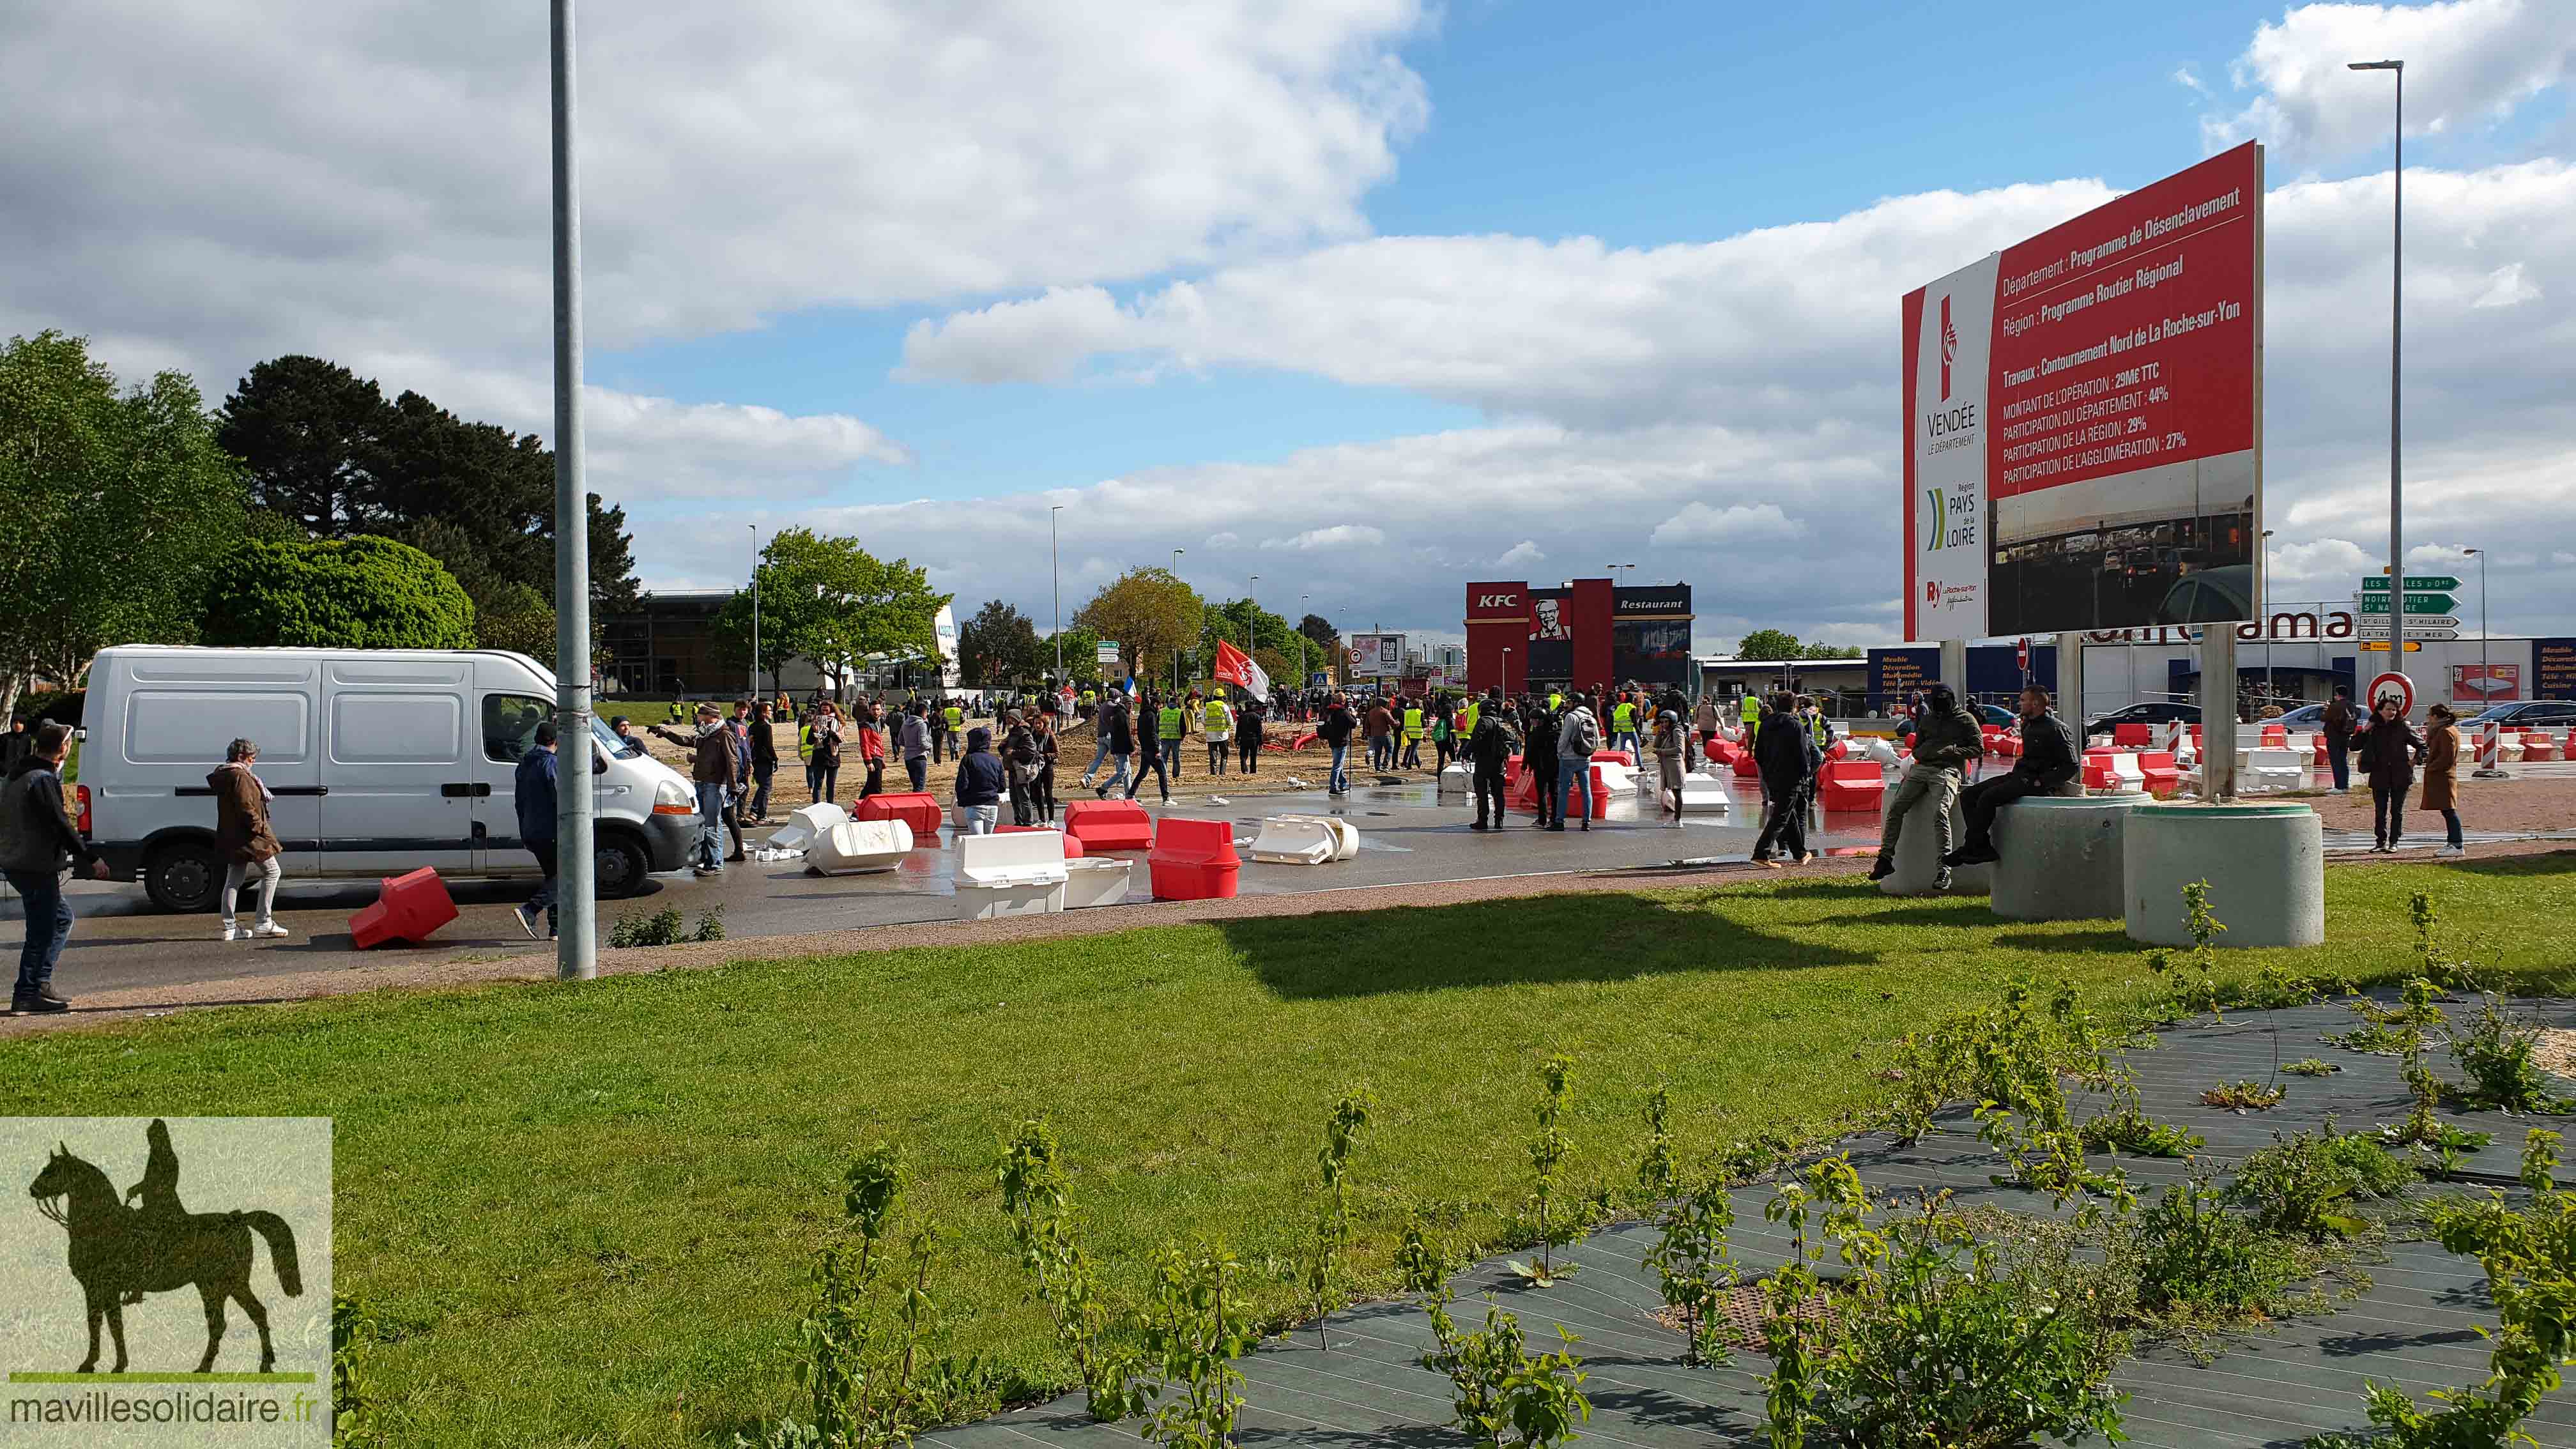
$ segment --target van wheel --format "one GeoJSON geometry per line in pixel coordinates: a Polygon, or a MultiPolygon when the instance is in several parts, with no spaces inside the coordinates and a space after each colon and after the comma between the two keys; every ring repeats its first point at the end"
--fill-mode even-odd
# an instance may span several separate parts
{"type": "Polygon", "coordinates": [[[150,856],[143,870],[143,881],[148,897],[162,910],[177,913],[201,913],[214,909],[225,871],[217,851],[210,844],[187,842],[160,847],[150,856]]]}
{"type": "Polygon", "coordinates": [[[594,892],[599,898],[622,899],[634,896],[643,889],[650,871],[650,862],[645,850],[637,841],[623,834],[602,833],[594,839],[594,892]]]}

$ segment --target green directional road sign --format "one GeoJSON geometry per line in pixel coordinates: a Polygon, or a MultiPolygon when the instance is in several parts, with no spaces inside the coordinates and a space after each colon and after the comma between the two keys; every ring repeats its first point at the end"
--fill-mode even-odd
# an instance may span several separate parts
{"type": "MultiPolygon", "coordinates": [[[[2458,589],[2463,583],[2456,576],[2406,576],[2404,587],[2408,590],[2444,591],[2458,589]]],[[[2362,578],[2362,589],[2366,592],[2387,592],[2390,588],[2390,579],[2385,575],[2369,575],[2362,578]]]]}
{"type": "MultiPolygon", "coordinates": [[[[2403,612],[2409,615],[2442,615],[2451,613],[2457,601],[2455,596],[2447,593],[2410,593],[2404,596],[2403,612]]],[[[2362,600],[2360,611],[2364,616],[2375,615],[2385,616],[2389,612],[2387,597],[2362,600]]]]}

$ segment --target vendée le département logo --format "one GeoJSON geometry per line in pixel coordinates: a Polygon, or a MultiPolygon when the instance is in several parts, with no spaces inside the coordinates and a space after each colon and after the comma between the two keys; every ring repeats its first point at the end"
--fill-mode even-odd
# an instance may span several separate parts
{"type": "Polygon", "coordinates": [[[0,1443],[116,1445],[327,1445],[331,1430],[331,1122],[323,1118],[0,1118],[0,1165],[24,1174],[25,1195],[0,1202],[0,1369],[7,1371],[0,1443]]]}

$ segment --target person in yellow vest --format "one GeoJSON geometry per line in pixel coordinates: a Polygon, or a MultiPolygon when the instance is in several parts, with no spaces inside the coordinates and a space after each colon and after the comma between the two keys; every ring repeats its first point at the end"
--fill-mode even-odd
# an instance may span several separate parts
{"type": "Polygon", "coordinates": [[[1548,698],[1548,708],[1551,714],[1561,714],[1564,704],[1563,694],[1559,691],[1551,688],[1548,698]]]}
{"type": "Polygon", "coordinates": [[[1419,699],[1408,702],[1403,714],[1402,731],[1405,746],[1401,768],[1416,769],[1421,768],[1419,752],[1424,732],[1424,711],[1419,699]]]}
{"type": "MultiPolygon", "coordinates": [[[[1159,753],[1170,776],[1175,780],[1180,778],[1180,749],[1188,731],[1188,724],[1191,711],[1188,705],[1178,698],[1167,697],[1158,714],[1156,723],[1159,753]]],[[[1192,703],[1196,692],[1192,691],[1192,703]]]]}
{"type": "Polygon", "coordinates": [[[1749,749],[1755,741],[1761,718],[1761,703],[1758,695],[1748,688],[1741,696],[1740,716],[1744,731],[1743,742],[1749,749]]]}
{"type": "Polygon", "coordinates": [[[1204,706],[1202,716],[1202,734],[1209,751],[1211,776],[1221,776],[1226,773],[1235,721],[1234,712],[1221,695],[1212,694],[1204,706]]]}
{"type": "Polygon", "coordinates": [[[1612,737],[1610,747],[1615,750],[1623,749],[1631,752],[1632,762],[1636,759],[1640,743],[1637,729],[1636,706],[1623,692],[1612,707],[1612,737]]]}
{"type": "Polygon", "coordinates": [[[941,727],[934,733],[932,759],[934,764],[941,761],[943,749],[953,754],[957,748],[956,741],[962,736],[966,717],[964,709],[952,699],[935,716],[941,727]]]}
{"type": "Polygon", "coordinates": [[[1801,715],[1811,736],[1820,752],[1830,748],[1834,738],[1830,722],[1824,715],[1818,702],[1813,696],[1804,696],[1801,701],[1801,715]]]}
{"type": "Polygon", "coordinates": [[[1481,711],[1481,700],[1471,694],[1459,712],[1454,729],[1458,749],[1463,753],[1466,741],[1472,738],[1481,711]]]}

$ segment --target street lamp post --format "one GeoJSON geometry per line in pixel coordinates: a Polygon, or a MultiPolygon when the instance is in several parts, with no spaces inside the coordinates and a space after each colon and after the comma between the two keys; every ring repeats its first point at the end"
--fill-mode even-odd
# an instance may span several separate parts
{"type": "Polygon", "coordinates": [[[758,542],[758,529],[755,523],[747,525],[752,535],[754,568],[751,589],[753,606],[754,642],[752,661],[751,695],[756,701],[761,695],[761,619],[759,585],[760,550],[758,542]]]}
{"type": "Polygon", "coordinates": [[[596,750],[592,729],[587,502],[581,413],[582,331],[574,73],[575,20],[573,0],[552,0],[550,35],[553,300],[554,304],[555,586],[557,729],[572,787],[558,790],[559,893],[558,976],[568,981],[596,977],[595,798],[589,779],[596,750]]]}
{"type": "MultiPolygon", "coordinates": [[[[2274,632],[2268,594],[2271,569],[2266,545],[2262,573],[2263,585],[2263,598],[2260,605],[2266,646],[2266,702],[2277,704],[2277,687],[2274,675],[2274,632]]],[[[2259,539],[2267,540],[2274,535],[2275,530],[2262,530],[2259,539]]]]}
{"type": "Polygon", "coordinates": [[[1257,593],[1258,574],[1249,575],[1245,653],[1249,659],[1256,645],[1257,593]]]}
{"type": "MultiPolygon", "coordinates": [[[[1174,677],[1174,689],[1176,696],[1181,687],[1181,647],[1176,643],[1173,655],[1174,677]]],[[[1179,561],[1185,552],[1183,548],[1174,548],[1172,552],[1172,561],[1171,572],[1177,582],[1179,561]]]]}
{"type": "Polygon", "coordinates": [[[1060,556],[1058,546],[1058,517],[1064,505],[1055,505],[1050,508],[1051,577],[1054,601],[1054,638],[1056,649],[1056,681],[1059,687],[1066,683],[1062,648],[1062,630],[1060,571],[1060,556]]]}
{"type": "Polygon", "coordinates": [[[2401,431],[2402,231],[2403,134],[2402,129],[2403,60],[2392,59],[2348,64],[2353,71],[2391,71],[2394,81],[2394,154],[2393,159],[2390,468],[2390,551],[2389,670],[2404,673],[2404,562],[2400,452],[2401,431]]]}

